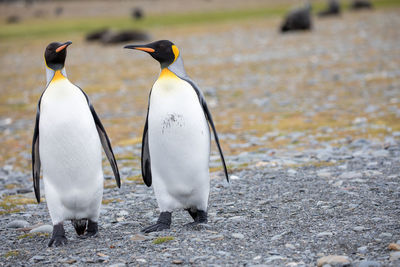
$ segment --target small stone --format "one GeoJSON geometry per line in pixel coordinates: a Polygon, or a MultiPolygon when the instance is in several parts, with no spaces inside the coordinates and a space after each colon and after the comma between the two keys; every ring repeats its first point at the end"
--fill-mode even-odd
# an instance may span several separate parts
{"type": "Polygon", "coordinates": [[[400,251],[395,251],[397,252],[391,252],[390,255],[390,261],[395,261],[400,259],[400,251]]]}
{"type": "Polygon", "coordinates": [[[242,221],[246,218],[243,216],[234,216],[232,217],[231,217],[227,220],[234,221],[238,221],[236,222],[242,221]]]}
{"type": "Polygon", "coordinates": [[[357,247],[357,252],[361,254],[366,254],[368,250],[367,246],[363,246],[358,248],[357,247]]]}
{"type": "Polygon", "coordinates": [[[390,243],[388,247],[389,250],[400,251],[400,244],[394,243],[390,243]]]}
{"type": "Polygon", "coordinates": [[[351,179],[362,178],[362,174],[358,172],[352,171],[350,172],[346,172],[342,173],[339,177],[341,179],[351,179]]]}
{"type": "Polygon", "coordinates": [[[278,239],[282,238],[282,236],[287,232],[283,232],[283,233],[276,235],[271,238],[271,241],[280,240],[278,239]]]}
{"type": "Polygon", "coordinates": [[[35,255],[37,256],[33,256],[32,259],[33,261],[37,262],[45,260],[45,257],[43,256],[35,255]]]}
{"type": "Polygon", "coordinates": [[[319,171],[318,173],[317,171],[317,176],[321,178],[328,178],[332,177],[332,173],[331,172],[323,171],[319,171]]]}
{"type": "Polygon", "coordinates": [[[108,266],[109,267],[125,267],[126,265],[126,263],[117,263],[113,264],[108,266]]]}
{"type": "Polygon", "coordinates": [[[256,256],[252,259],[255,261],[257,261],[261,259],[261,255],[257,255],[259,256],[256,256]]]}
{"type": "Polygon", "coordinates": [[[328,264],[332,266],[339,267],[343,267],[352,265],[350,260],[347,256],[337,255],[330,255],[319,258],[317,261],[317,266],[320,267],[321,267],[328,264]]]}
{"type": "Polygon", "coordinates": [[[284,257],[276,255],[272,256],[271,256],[266,259],[266,262],[270,262],[272,261],[285,259],[284,257]]]}
{"type": "Polygon", "coordinates": [[[183,260],[177,259],[176,259],[172,261],[172,263],[178,265],[183,264],[183,260]]]}
{"type": "Polygon", "coordinates": [[[366,260],[364,260],[360,262],[358,266],[359,267],[380,267],[382,266],[379,262],[366,260]]]}
{"type": "Polygon", "coordinates": [[[232,235],[231,233],[232,237],[239,239],[243,239],[244,237],[244,235],[240,233],[232,233],[232,235]]]}
{"type": "Polygon", "coordinates": [[[333,236],[333,233],[331,232],[320,232],[322,233],[318,233],[317,236],[318,237],[320,238],[321,237],[333,236]]]}
{"type": "Polygon", "coordinates": [[[143,241],[147,239],[144,235],[140,234],[135,234],[137,235],[131,236],[130,240],[135,241],[139,241],[137,242],[142,241],[143,241]]]}
{"type": "Polygon", "coordinates": [[[230,180],[239,180],[240,178],[238,176],[234,175],[231,175],[229,176],[230,180]]]}
{"type": "Polygon", "coordinates": [[[288,243],[284,245],[286,246],[285,247],[292,250],[295,250],[295,246],[292,244],[288,243]]]}
{"type": "Polygon", "coordinates": [[[287,171],[288,175],[293,176],[297,174],[297,171],[293,169],[290,169],[287,171]]]}
{"type": "Polygon", "coordinates": [[[357,227],[353,227],[353,231],[357,232],[361,232],[361,231],[365,230],[365,227],[361,226],[355,226],[357,227]]]}
{"type": "Polygon", "coordinates": [[[29,226],[29,223],[27,221],[23,220],[16,220],[9,222],[6,226],[6,228],[25,228],[29,226]]]}
{"type": "Polygon", "coordinates": [[[35,228],[31,230],[30,229],[30,233],[52,233],[53,229],[54,228],[50,225],[42,225],[40,226],[35,228]]]}
{"type": "Polygon", "coordinates": [[[392,236],[392,234],[390,233],[381,233],[379,236],[379,238],[391,238],[392,236]]]}

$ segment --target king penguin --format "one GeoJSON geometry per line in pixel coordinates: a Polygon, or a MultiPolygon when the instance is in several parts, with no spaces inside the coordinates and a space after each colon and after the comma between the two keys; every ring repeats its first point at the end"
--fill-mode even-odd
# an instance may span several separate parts
{"type": "Polygon", "coordinates": [[[159,231],[170,228],[172,211],[176,209],[186,209],[194,221],[189,225],[195,225],[201,223],[207,223],[207,211],[210,186],[209,166],[210,148],[210,123],[221,158],[226,178],[229,183],[228,174],[223,154],[212,118],[201,90],[188,76],[185,71],[182,58],[178,47],[168,40],[163,40],[144,45],[128,45],[123,48],[140,50],[148,53],[161,64],[161,73],[150,91],[148,108],[142,141],[141,165],[144,182],[149,188],[153,183],[154,192],[161,213],[156,224],[142,229],[144,233],[159,231]]]}
{"type": "Polygon", "coordinates": [[[67,48],[72,42],[61,43],[53,42],[48,45],[44,53],[46,67],[47,85],[38,102],[32,146],[32,160],[33,182],[36,199],[40,203],[40,168],[43,167],[43,179],[46,199],[53,226],[53,232],[48,246],[61,246],[67,243],[63,224],[64,220],[71,220],[77,234],[85,237],[96,236],[98,232],[98,222],[103,191],[102,153],[101,146],[102,146],[111,165],[118,187],[120,187],[120,178],[117,165],[108,136],[99,118],[84,91],[68,80],[64,66],[67,48]]]}

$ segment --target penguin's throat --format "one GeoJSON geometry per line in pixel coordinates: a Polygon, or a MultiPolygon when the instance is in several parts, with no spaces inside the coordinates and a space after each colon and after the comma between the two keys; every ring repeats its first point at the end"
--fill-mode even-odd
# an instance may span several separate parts
{"type": "Polygon", "coordinates": [[[167,68],[163,68],[161,71],[159,79],[177,79],[178,77],[171,71],[167,68]]]}
{"type": "Polygon", "coordinates": [[[66,79],[66,78],[61,71],[62,70],[56,70],[53,77],[51,81],[52,81],[52,82],[61,80],[66,79]]]}

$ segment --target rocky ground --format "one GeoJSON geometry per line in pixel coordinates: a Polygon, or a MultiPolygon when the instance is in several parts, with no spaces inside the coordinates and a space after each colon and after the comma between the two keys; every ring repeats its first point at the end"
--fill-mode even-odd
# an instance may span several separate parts
{"type": "Polygon", "coordinates": [[[172,230],[146,235],[140,234],[140,229],[155,221],[158,213],[152,190],[142,185],[138,164],[140,152],[140,137],[149,88],[159,68],[147,55],[124,51],[119,47],[100,47],[73,40],[78,36],[68,36],[75,42],[70,48],[67,69],[70,78],[88,92],[111,138],[121,171],[123,184],[121,189],[115,188],[108,164],[104,163],[106,176],[99,237],[85,240],[77,238],[70,223],[65,223],[69,244],[62,248],[47,248],[50,220],[44,199],[40,205],[35,204],[30,177],[30,146],[36,102],[43,88],[43,40],[33,40],[27,52],[24,41],[0,43],[1,116],[0,223],[0,265],[8,266],[75,265],[123,266],[128,265],[213,265],[326,266],[394,266],[400,266],[400,84],[399,9],[347,14],[338,19],[317,20],[313,32],[280,36],[276,31],[279,21],[273,18],[222,23],[211,28],[207,25],[154,30],[155,39],[170,38],[181,48],[189,74],[203,89],[214,116],[231,174],[231,184],[224,182],[215,148],[211,156],[212,186],[209,209],[209,224],[194,229],[183,226],[191,220],[185,211],[174,212],[172,230]],[[82,69],[97,70],[86,73],[82,69]]]}

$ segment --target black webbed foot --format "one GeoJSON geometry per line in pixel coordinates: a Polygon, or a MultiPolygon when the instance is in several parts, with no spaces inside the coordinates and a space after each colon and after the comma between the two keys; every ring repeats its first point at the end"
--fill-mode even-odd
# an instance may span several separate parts
{"type": "Polygon", "coordinates": [[[52,236],[48,244],[48,247],[50,247],[53,245],[57,247],[66,245],[68,242],[67,238],[65,236],[65,231],[63,225],[63,223],[59,223],[59,224],[53,226],[53,231],[52,236]]]}
{"type": "Polygon", "coordinates": [[[190,215],[193,219],[195,221],[192,223],[197,224],[207,224],[208,221],[207,216],[207,212],[205,211],[194,209],[196,210],[190,209],[188,209],[188,211],[190,215]]]}
{"type": "Polygon", "coordinates": [[[82,238],[97,237],[98,235],[98,223],[93,221],[89,219],[88,222],[87,228],[82,238]]]}
{"type": "Polygon", "coordinates": [[[161,231],[166,229],[170,229],[171,221],[171,212],[161,212],[156,224],[154,225],[152,225],[141,230],[141,232],[146,233],[154,232],[157,231],[161,231]]]}

